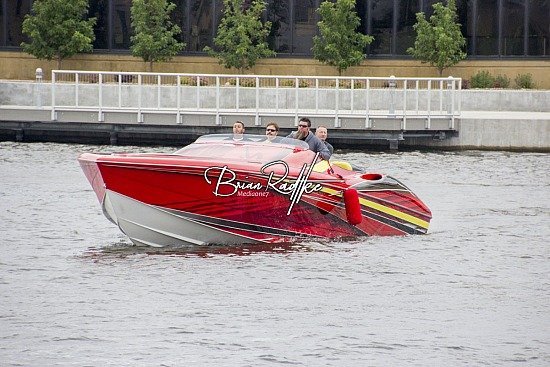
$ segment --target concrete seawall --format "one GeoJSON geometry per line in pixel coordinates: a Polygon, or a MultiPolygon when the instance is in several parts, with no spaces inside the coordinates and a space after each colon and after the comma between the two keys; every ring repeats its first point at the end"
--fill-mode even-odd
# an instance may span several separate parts
{"type": "MultiPolygon", "coordinates": [[[[228,132],[234,119],[241,118],[237,112],[217,125],[210,117],[193,115],[188,117],[185,124],[179,124],[162,114],[138,124],[134,113],[117,113],[115,117],[107,118],[100,123],[92,111],[66,112],[56,121],[51,121],[51,90],[48,84],[35,83],[27,81],[0,81],[0,140],[53,141],[134,144],[171,144],[180,145],[192,140],[198,135],[217,132],[228,132]]],[[[399,142],[400,147],[416,148],[425,147],[436,149],[482,149],[550,152],[550,90],[464,90],[460,92],[461,110],[460,118],[455,119],[453,130],[445,128],[446,122],[442,120],[440,132],[432,128],[433,134],[422,131],[423,122],[415,129],[411,128],[403,136],[404,140],[399,142]]],[[[376,138],[364,125],[343,122],[341,127],[333,128],[331,117],[315,119],[314,125],[324,124],[329,126],[329,139],[337,147],[362,149],[371,146],[387,146],[387,142],[380,142],[378,138],[387,130],[394,134],[399,130],[399,125],[385,120],[376,124],[379,133],[376,138]]],[[[272,118],[281,123],[284,133],[293,129],[293,120],[275,116],[272,118]]],[[[387,92],[372,93],[372,105],[383,104],[387,92]]],[[[250,127],[246,130],[252,133],[263,133],[263,128],[250,123],[247,116],[242,116],[250,127]]],[[[343,105],[349,102],[343,99],[339,102],[343,105]]],[[[70,98],[69,92],[65,95],[70,98]]]]}

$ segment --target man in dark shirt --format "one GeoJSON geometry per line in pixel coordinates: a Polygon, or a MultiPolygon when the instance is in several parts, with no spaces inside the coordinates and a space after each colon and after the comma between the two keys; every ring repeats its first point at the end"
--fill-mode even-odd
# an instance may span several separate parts
{"type": "Polygon", "coordinates": [[[329,150],[325,144],[310,131],[311,126],[311,122],[308,118],[304,117],[299,120],[298,126],[298,130],[288,135],[287,137],[302,140],[306,142],[309,146],[309,149],[316,153],[319,153],[322,158],[328,161],[331,155],[329,150]]]}

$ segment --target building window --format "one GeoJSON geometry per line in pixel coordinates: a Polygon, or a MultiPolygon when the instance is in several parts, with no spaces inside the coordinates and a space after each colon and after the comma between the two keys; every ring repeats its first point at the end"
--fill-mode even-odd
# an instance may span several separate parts
{"type": "Polygon", "coordinates": [[[190,19],[190,29],[188,50],[192,52],[202,52],[205,46],[212,46],[214,34],[213,30],[214,24],[214,13],[213,9],[214,5],[214,1],[206,0],[191,0],[189,21],[190,19]]]}
{"type": "Polygon", "coordinates": [[[408,0],[404,1],[398,1],[399,7],[398,6],[396,44],[396,54],[401,55],[407,55],[407,48],[414,46],[414,42],[416,37],[416,33],[413,28],[413,27],[416,22],[416,13],[420,11],[419,0],[408,0]]]}
{"type": "Polygon", "coordinates": [[[93,49],[99,49],[103,50],[109,48],[108,40],[109,20],[109,8],[109,4],[108,0],[91,0],[89,6],[89,18],[96,17],[96,22],[94,28],[95,39],[93,45],[93,49]]]}
{"type": "Polygon", "coordinates": [[[497,14],[499,14],[498,5],[498,0],[484,0],[482,1],[478,1],[477,15],[475,20],[476,26],[476,55],[498,55],[498,18],[497,14]]]}
{"type": "Polygon", "coordinates": [[[22,42],[27,40],[22,31],[22,25],[25,15],[31,13],[31,0],[6,0],[6,12],[4,16],[5,26],[6,32],[5,36],[6,40],[6,46],[11,47],[19,47],[22,42]]]}
{"type": "Polygon", "coordinates": [[[290,0],[269,0],[267,6],[267,20],[271,22],[272,24],[270,32],[268,36],[268,43],[271,49],[278,53],[285,53],[287,54],[292,53],[292,39],[290,23],[291,25],[291,7],[290,0]]]}
{"type": "Polygon", "coordinates": [[[128,50],[130,47],[130,39],[132,34],[131,21],[131,15],[130,11],[131,5],[131,0],[113,0],[113,14],[112,45],[112,49],[124,49],[128,50]]]}
{"type": "Polygon", "coordinates": [[[188,24],[186,15],[188,15],[186,11],[188,2],[184,0],[171,0],[176,6],[174,10],[172,11],[171,16],[171,21],[180,28],[181,32],[179,35],[175,36],[175,39],[179,42],[183,42],[188,43],[188,31],[187,24],[188,24]]]}
{"type": "Polygon", "coordinates": [[[313,45],[313,38],[317,31],[317,23],[318,19],[316,11],[318,5],[316,0],[301,0],[303,1],[296,0],[294,3],[294,33],[293,42],[294,48],[293,53],[311,55],[312,53],[311,49],[313,45]]]}
{"type": "Polygon", "coordinates": [[[392,47],[393,16],[393,0],[372,0],[371,12],[372,22],[371,20],[372,28],[372,35],[374,39],[370,47],[370,53],[376,55],[390,55],[392,47]]]}
{"type": "Polygon", "coordinates": [[[550,0],[528,0],[528,55],[539,56],[550,56],[550,28],[549,24],[550,16],[550,0]]]}
{"type": "Polygon", "coordinates": [[[6,46],[6,34],[5,15],[5,3],[4,1],[0,1],[0,46],[6,46]]]}
{"type": "Polygon", "coordinates": [[[504,0],[502,12],[503,16],[502,25],[501,53],[503,56],[510,55],[524,55],[524,27],[525,7],[524,0],[504,0]]]}

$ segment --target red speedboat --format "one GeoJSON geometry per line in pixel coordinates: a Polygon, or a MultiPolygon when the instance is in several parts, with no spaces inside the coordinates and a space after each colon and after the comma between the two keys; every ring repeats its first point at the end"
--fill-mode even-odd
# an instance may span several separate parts
{"type": "Polygon", "coordinates": [[[359,169],[345,162],[322,161],[302,141],[278,137],[270,141],[265,136],[245,135],[237,139],[232,135],[204,135],[193,143],[171,154],[98,154],[84,153],[78,158],[85,175],[92,186],[107,218],[117,225],[136,245],[166,246],[216,244],[225,245],[289,242],[304,238],[325,239],[380,235],[426,234],[432,214],[425,204],[403,184],[392,177],[359,169]]]}

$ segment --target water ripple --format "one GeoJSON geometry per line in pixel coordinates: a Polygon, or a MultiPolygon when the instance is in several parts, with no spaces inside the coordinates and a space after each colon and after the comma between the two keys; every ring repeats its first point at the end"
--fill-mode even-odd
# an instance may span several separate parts
{"type": "Polygon", "coordinates": [[[548,248],[550,209],[550,161],[547,154],[492,152],[420,152],[370,153],[338,151],[336,157],[399,178],[424,199],[435,215],[428,236],[376,237],[328,242],[306,241],[289,245],[227,247],[219,246],[156,249],[136,247],[102,215],[96,199],[75,159],[83,151],[166,151],[172,148],[120,147],[0,142],[0,358],[2,366],[166,366],[189,365],[212,366],[355,366],[514,365],[550,366],[548,327],[550,308],[550,254],[548,248]]]}

